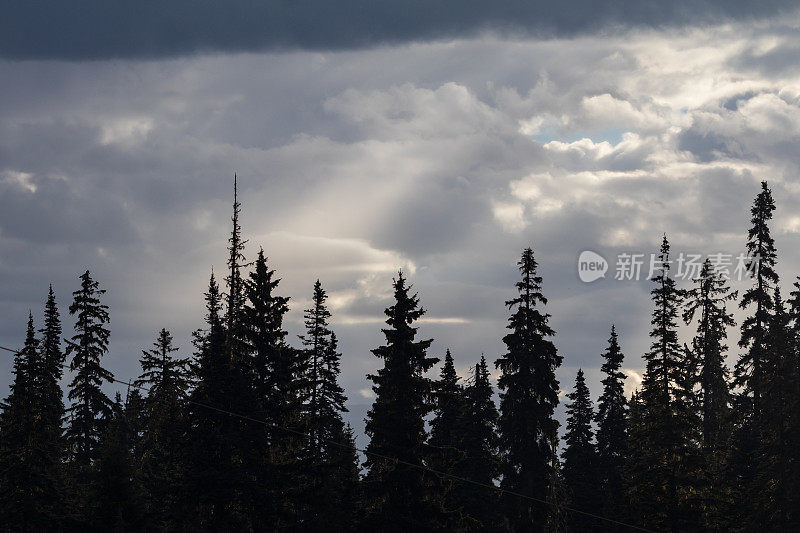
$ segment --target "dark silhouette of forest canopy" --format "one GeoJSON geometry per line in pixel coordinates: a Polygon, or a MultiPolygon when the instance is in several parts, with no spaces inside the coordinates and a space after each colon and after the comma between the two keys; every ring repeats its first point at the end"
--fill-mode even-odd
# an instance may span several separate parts
{"type": "Polygon", "coordinates": [[[503,353],[475,363],[466,376],[456,373],[457,359],[473,360],[478,354],[434,353],[419,324],[426,311],[421,298],[402,270],[393,279],[391,304],[384,311],[383,341],[372,350],[379,368],[366,377],[375,396],[364,426],[368,445],[357,449],[353,429],[345,421],[347,397],[339,381],[342,357],[323,281],[309,282],[310,306],[303,311],[304,333],[292,343],[283,322],[290,305],[265,251],[248,246],[239,223],[241,207],[235,183],[226,271],[209,275],[201,326],[193,333],[191,349],[178,349],[166,324],[142,350],[140,375],[117,377],[103,365],[111,334],[110,309],[103,303],[105,291],[88,270],[82,274],[69,302],[59,304],[52,286],[48,290],[40,326],[29,313],[21,347],[2,347],[13,357],[12,384],[0,407],[0,528],[4,531],[636,531],[800,531],[800,279],[781,284],[776,272],[777,252],[769,226],[776,207],[767,183],[763,181],[749,212],[750,229],[741,242],[751,260],[747,289],[738,294],[708,260],[688,287],[680,288],[670,273],[670,243],[664,234],[658,250],[659,267],[651,280],[651,342],[641,385],[630,397],[624,392],[624,334],[610,322],[608,339],[597,339],[597,365],[602,375],[600,396],[592,399],[582,368],[565,392],[566,422],[562,428],[555,417],[562,389],[555,375],[563,360],[554,343],[545,288],[534,251],[526,247],[518,257],[518,281],[509,290],[503,353]],[[727,366],[731,341],[742,351],[732,369],[727,366]],[[692,326],[693,339],[679,338],[680,323],[692,326]],[[746,317],[737,326],[732,311],[737,305],[746,317]],[[121,391],[112,398],[105,393],[114,382],[121,391]]]}

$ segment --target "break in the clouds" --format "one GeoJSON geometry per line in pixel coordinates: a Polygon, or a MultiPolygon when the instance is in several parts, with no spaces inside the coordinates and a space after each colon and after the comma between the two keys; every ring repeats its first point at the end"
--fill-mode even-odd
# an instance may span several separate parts
{"type": "MultiPolygon", "coordinates": [[[[112,346],[106,362],[123,380],[138,374],[138,356],[162,326],[170,329],[184,352],[190,351],[190,332],[202,323],[202,296],[212,267],[224,268],[234,171],[238,173],[249,259],[262,246],[281,279],[280,292],[292,296],[288,326],[293,336],[301,332],[301,315],[317,277],[330,293],[334,325],[344,351],[343,378],[356,413],[369,401],[363,377],[378,365],[369,350],[381,343],[380,322],[391,296],[389,283],[399,267],[408,273],[428,311],[419,333],[434,340],[434,356],[451,347],[462,372],[484,353],[491,362],[499,355],[520,249],[532,244],[540,264],[558,346],[565,359],[558,377],[566,387],[581,366],[594,385],[611,323],[617,324],[632,386],[648,344],[649,284],[604,279],[584,285],[574,270],[579,252],[590,249],[611,258],[620,251],[654,252],[664,231],[677,251],[738,253],[744,247],[750,202],[763,178],[771,182],[778,206],[774,223],[782,280],[799,273],[800,193],[800,72],[796,59],[799,17],[785,15],[741,22],[730,20],[702,27],[634,28],[607,35],[583,34],[557,38],[479,36],[339,51],[281,51],[102,61],[6,60],[0,63],[0,314],[0,345],[19,346],[29,308],[38,314],[51,281],[64,312],[81,271],[89,267],[105,289],[111,310],[112,346]]],[[[45,50],[18,56],[53,56],[32,35],[28,46],[45,50]]],[[[6,386],[10,361],[4,360],[0,372],[6,386]]],[[[143,55],[105,50],[103,56],[143,55]]],[[[759,14],[743,3],[743,15],[759,14]]]]}
{"type": "Polygon", "coordinates": [[[150,0],[131,2],[84,0],[78,4],[54,0],[32,0],[23,2],[4,0],[0,20],[0,56],[11,58],[38,58],[81,59],[162,57],[201,52],[232,52],[283,49],[337,50],[414,41],[465,38],[488,32],[518,36],[560,37],[637,27],[659,28],[718,23],[722,21],[754,21],[786,12],[796,5],[790,0],[764,0],[757,2],[742,0],[617,0],[602,2],[591,0],[566,0],[558,2],[539,0],[505,0],[501,2],[474,0],[308,0],[228,0],[224,2],[181,0],[150,0]]]}

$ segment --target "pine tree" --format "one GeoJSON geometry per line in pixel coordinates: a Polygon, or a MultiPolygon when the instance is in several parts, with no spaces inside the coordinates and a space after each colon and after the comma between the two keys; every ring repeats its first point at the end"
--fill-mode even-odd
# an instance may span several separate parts
{"type": "Polygon", "coordinates": [[[602,497],[602,515],[620,520],[627,518],[628,514],[625,495],[624,474],[624,467],[628,451],[628,436],[627,403],[624,392],[625,375],[621,370],[624,357],[620,347],[616,330],[612,324],[608,347],[603,354],[604,361],[601,367],[604,377],[602,381],[603,389],[599,399],[596,417],[597,429],[596,433],[599,486],[602,497]]]}
{"type": "MultiPolygon", "coordinates": [[[[554,373],[562,360],[554,345],[548,338],[555,334],[548,324],[549,315],[542,312],[535,306],[548,303],[541,291],[542,278],[536,274],[537,266],[532,249],[526,248],[518,264],[523,279],[515,284],[520,296],[505,303],[511,309],[516,308],[507,327],[511,332],[502,338],[509,351],[494,363],[501,373],[498,383],[501,393],[499,427],[503,463],[501,488],[527,495],[542,501],[547,498],[549,482],[551,478],[558,424],[553,415],[558,399],[559,386],[554,373]]],[[[504,505],[509,529],[517,531],[543,530],[547,522],[547,508],[528,500],[507,496],[504,505]]]]}
{"type": "MultiPolygon", "coordinates": [[[[185,401],[188,390],[187,359],[178,358],[173,355],[179,349],[174,347],[172,335],[165,329],[161,329],[151,350],[143,350],[141,361],[142,373],[134,385],[148,391],[144,404],[144,433],[136,454],[138,459],[137,479],[143,486],[144,498],[150,526],[159,529],[170,529],[178,526],[171,521],[175,518],[170,511],[177,506],[176,500],[181,484],[181,469],[184,450],[186,426],[185,401]]],[[[132,440],[135,432],[129,419],[128,420],[132,440]]]]}
{"type": "MultiPolygon", "coordinates": [[[[430,424],[429,453],[428,464],[437,471],[460,476],[462,465],[466,457],[462,448],[464,439],[465,413],[466,406],[463,387],[459,384],[460,379],[456,372],[453,357],[447,348],[439,381],[435,383],[434,394],[434,416],[430,424]]],[[[464,516],[465,510],[461,507],[455,483],[446,476],[439,479],[441,501],[444,509],[450,514],[448,528],[464,527],[464,516]]]]}
{"type": "Polygon", "coordinates": [[[386,338],[386,344],[373,350],[373,354],[383,360],[383,368],[367,376],[372,383],[375,399],[366,419],[366,433],[370,437],[365,464],[368,471],[365,480],[365,494],[369,497],[367,522],[368,526],[401,531],[412,529],[430,530],[441,525],[441,516],[432,493],[433,479],[419,468],[424,465],[426,433],[424,418],[432,408],[431,396],[433,387],[431,380],[424,375],[439,359],[426,356],[432,340],[415,341],[418,328],[413,325],[424,313],[416,294],[410,296],[406,280],[401,271],[393,282],[395,303],[385,310],[387,327],[382,330],[386,338]]]}
{"type": "MultiPolygon", "coordinates": [[[[563,464],[562,473],[573,509],[594,514],[600,514],[600,500],[597,490],[598,485],[597,464],[597,452],[593,437],[592,422],[594,414],[589,392],[582,369],[578,369],[574,391],[566,396],[572,402],[566,405],[567,419],[565,441],[566,445],[562,454],[563,464]]],[[[575,531],[594,531],[602,529],[596,519],[577,513],[571,513],[568,522],[575,531]]]]}
{"type": "Polygon", "coordinates": [[[263,527],[293,527],[299,516],[299,490],[302,485],[297,464],[301,442],[297,431],[302,431],[301,422],[302,394],[306,387],[302,378],[302,354],[287,344],[283,321],[288,309],[289,298],[275,294],[280,281],[268,266],[264,253],[260,250],[245,286],[246,302],[243,311],[243,328],[251,360],[254,398],[258,418],[268,421],[272,425],[253,437],[262,451],[268,448],[266,454],[257,458],[257,485],[260,493],[255,516],[263,527]],[[267,501],[263,501],[266,493],[267,501]]]}
{"type": "Polygon", "coordinates": [[[654,306],[650,336],[653,340],[650,351],[645,354],[646,366],[641,395],[641,406],[635,438],[640,439],[634,451],[641,456],[629,459],[638,467],[647,469],[636,476],[637,483],[631,484],[632,499],[639,503],[638,514],[639,521],[657,529],[680,531],[698,522],[697,481],[694,477],[699,466],[695,431],[700,423],[693,419],[692,391],[697,378],[693,354],[679,345],[677,334],[678,311],[685,293],[676,287],[675,280],[669,276],[669,243],[664,235],[659,256],[660,270],[652,280],[655,285],[651,292],[654,306]]]}
{"type": "Polygon", "coordinates": [[[38,509],[36,491],[40,479],[36,479],[37,471],[32,443],[35,420],[33,413],[36,392],[34,379],[38,356],[38,343],[36,339],[32,314],[29,314],[25,342],[23,348],[14,355],[13,371],[14,379],[10,388],[10,394],[3,402],[0,417],[0,486],[0,519],[11,530],[27,531],[34,530],[43,525],[37,515],[38,509]]]}
{"type": "Polygon", "coordinates": [[[772,217],[775,206],[771,191],[765,182],[761,182],[762,190],[757,196],[751,209],[751,227],[748,233],[747,252],[751,259],[747,266],[749,271],[754,273],[754,286],[743,293],[740,309],[755,308],[752,314],[743,321],[741,339],[738,346],[745,349],[736,365],[734,375],[734,384],[743,389],[740,401],[755,425],[753,429],[757,433],[761,409],[764,381],[762,373],[767,353],[765,347],[770,312],[773,307],[773,290],[779,280],[775,271],[776,251],[768,224],[772,217]]]}
{"type": "MultiPolygon", "coordinates": [[[[64,357],[61,347],[62,327],[53,289],[50,284],[44,312],[44,327],[39,330],[41,337],[40,348],[42,369],[39,373],[38,385],[40,389],[41,399],[39,410],[42,418],[40,435],[42,443],[45,448],[44,453],[47,462],[48,476],[56,492],[61,483],[61,460],[65,448],[62,436],[62,421],[65,411],[63,399],[63,393],[60,383],[63,375],[64,357]]],[[[60,506],[57,502],[53,502],[53,506],[60,506]]]]}
{"type": "MultiPolygon", "coordinates": [[[[461,477],[483,485],[493,486],[499,474],[499,461],[497,427],[498,413],[493,398],[493,391],[489,376],[489,372],[485,357],[481,356],[473,371],[472,380],[465,388],[464,393],[465,402],[463,428],[462,447],[464,458],[458,465],[457,473],[461,477]]],[[[479,523],[479,528],[490,530],[499,525],[496,492],[463,482],[454,486],[455,498],[469,517],[479,523]]]]}
{"type": "Polygon", "coordinates": [[[79,471],[79,477],[83,477],[88,469],[98,457],[100,440],[105,430],[106,423],[111,415],[112,402],[102,390],[103,383],[113,381],[113,374],[101,366],[101,359],[107,351],[110,332],[106,326],[109,322],[108,307],[100,302],[100,297],[106,292],[92,279],[88,270],[80,276],[81,288],[73,293],[74,299],[69,309],[70,315],[76,316],[75,335],[67,341],[66,355],[71,356],[70,369],[75,375],[70,385],[68,397],[73,403],[68,409],[69,424],[66,433],[72,463],[79,471]]]}
{"type": "Polygon", "coordinates": [[[738,390],[735,399],[737,418],[734,439],[733,467],[736,471],[737,484],[735,498],[744,504],[736,507],[735,523],[747,523],[757,512],[751,507],[758,499],[754,493],[758,467],[758,451],[764,429],[762,400],[766,386],[764,372],[765,367],[773,363],[767,361],[770,355],[767,349],[768,331],[774,300],[774,289],[778,282],[778,276],[775,270],[777,255],[769,227],[775,208],[775,204],[766,182],[762,182],[760,192],[756,197],[751,208],[751,227],[748,232],[747,253],[750,258],[747,267],[753,278],[753,286],[744,292],[738,307],[752,311],[741,323],[741,336],[739,345],[743,350],[734,368],[733,386],[738,390]]]}
{"type": "Polygon", "coordinates": [[[787,523],[789,529],[800,529],[800,276],[793,284],[794,288],[788,301],[788,356],[784,361],[787,368],[786,382],[788,386],[787,394],[788,400],[785,410],[788,414],[786,421],[786,446],[789,450],[788,459],[785,465],[785,478],[787,482],[785,489],[787,496],[786,502],[788,518],[787,523]]]}
{"type": "Polygon", "coordinates": [[[703,473],[707,487],[705,495],[704,516],[705,526],[712,530],[722,530],[726,528],[732,509],[731,483],[729,467],[732,426],[731,397],[728,379],[729,372],[725,363],[727,348],[725,341],[727,336],[726,328],[734,324],[733,315],[727,311],[726,303],[736,298],[737,293],[730,290],[722,274],[714,271],[708,258],[702,266],[699,278],[695,280],[695,287],[687,293],[687,302],[683,317],[687,325],[697,316],[697,334],[692,342],[699,366],[699,389],[693,398],[697,404],[701,423],[702,447],[705,469],[703,473]]]}
{"type": "Polygon", "coordinates": [[[789,476],[795,453],[791,440],[791,422],[796,413],[792,411],[797,405],[794,395],[796,384],[796,355],[793,351],[791,335],[791,319],[784,306],[778,286],[774,289],[773,308],[764,345],[769,356],[764,359],[762,368],[763,386],[762,405],[766,413],[762,420],[756,462],[757,466],[752,499],[755,509],[750,519],[753,526],[778,531],[794,531],[800,518],[793,513],[790,500],[796,481],[789,476]]]}
{"type": "Polygon", "coordinates": [[[304,498],[307,518],[303,521],[303,528],[311,530],[323,530],[327,528],[346,529],[353,527],[354,509],[342,503],[353,500],[353,494],[344,492],[353,490],[353,469],[357,468],[357,462],[348,464],[353,458],[352,452],[344,449],[351,444],[341,413],[346,412],[344,390],[338,383],[341,355],[338,351],[338,342],[328,323],[331,314],[326,305],[327,294],[317,279],[314,287],[311,307],[304,312],[306,334],[300,337],[304,345],[301,383],[307,388],[302,394],[304,404],[302,409],[303,427],[308,436],[301,452],[301,465],[307,477],[304,498]]]}
{"type": "Polygon", "coordinates": [[[239,468],[231,440],[231,417],[220,410],[229,410],[230,386],[230,359],[227,347],[227,339],[222,314],[223,303],[219,288],[212,272],[206,297],[206,328],[195,332],[194,341],[196,351],[192,369],[196,386],[190,394],[188,405],[189,435],[187,442],[185,485],[181,492],[183,512],[183,519],[192,529],[221,530],[227,527],[244,527],[238,496],[239,480],[237,475],[239,468]]]}

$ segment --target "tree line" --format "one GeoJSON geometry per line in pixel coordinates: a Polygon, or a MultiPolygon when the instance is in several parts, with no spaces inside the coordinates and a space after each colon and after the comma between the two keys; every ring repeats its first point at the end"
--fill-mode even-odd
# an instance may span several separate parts
{"type": "Polygon", "coordinates": [[[567,424],[561,438],[554,414],[561,393],[555,370],[561,365],[533,250],[522,251],[514,297],[505,303],[509,310],[504,353],[492,363],[499,375],[495,392],[484,356],[466,376],[459,376],[449,349],[441,360],[430,353],[431,339],[420,338],[417,322],[426,312],[402,271],[393,280],[393,300],[385,311],[384,344],[372,350],[382,366],[368,376],[375,398],[366,418],[367,448],[358,451],[352,428],[344,422],[347,398],[339,380],[341,356],[324,287],[316,281],[298,346],[290,344],[283,322],[290,304],[262,249],[247,263],[236,187],[223,288],[212,273],[206,290],[204,325],[193,333],[193,354],[181,355],[168,329],[159,330],[152,346],[142,351],[140,376],[112,399],[103,390],[118,379],[101,364],[109,343],[109,314],[99,283],[86,271],[68,309],[74,334],[64,338],[54,291],[50,286],[39,330],[29,313],[24,344],[14,355],[12,384],[0,412],[0,526],[5,531],[273,531],[630,531],[800,531],[800,280],[784,301],[775,269],[777,256],[769,225],[776,205],[765,181],[751,208],[751,224],[746,243],[753,283],[740,297],[707,259],[690,289],[679,288],[669,272],[670,245],[665,235],[659,251],[660,266],[652,280],[651,344],[641,387],[626,398],[620,337],[613,325],[602,358],[602,390],[595,407],[581,369],[566,399],[567,424]],[[732,371],[727,367],[728,331],[735,326],[730,308],[737,304],[746,311],[738,342],[742,352],[732,371]],[[680,342],[679,323],[697,326],[691,342],[680,342]],[[71,378],[65,401],[60,383],[67,370],[71,378]],[[441,361],[438,378],[430,374],[441,361]]]}

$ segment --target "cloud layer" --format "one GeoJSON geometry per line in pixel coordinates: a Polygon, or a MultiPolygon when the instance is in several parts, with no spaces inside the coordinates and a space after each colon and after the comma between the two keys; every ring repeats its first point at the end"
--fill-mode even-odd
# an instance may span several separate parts
{"type": "Polygon", "coordinates": [[[764,0],[756,3],[742,0],[669,1],[647,0],[616,0],[609,2],[570,0],[555,3],[538,0],[506,0],[499,2],[457,0],[345,0],[334,2],[327,0],[228,0],[224,2],[185,0],[142,0],[135,2],[110,2],[102,0],[83,0],[79,4],[49,0],[20,1],[5,0],[0,21],[0,57],[78,59],[165,57],[200,52],[231,52],[288,49],[338,50],[417,41],[473,37],[485,31],[520,36],[559,37],[636,27],[662,28],[761,19],[794,9],[794,3],[788,0],[764,0]]]}
{"type": "MultiPolygon", "coordinates": [[[[201,324],[202,296],[211,267],[224,268],[233,171],[238,172],[249,258],[262,246],[282,279],[280,291],[292,297],[288,326],[293,335],[301,332],[301,316],[317,277],[330,292],[336,330],[345,353],[343,378],[357,414],[366,402],[364,376],[379,364],[369,350],[381,343],[380,322],[395,271],[405,269],[429,312],[420,333],[435,340],[434,353],[451,347],[463,371],[484,353],[491,362],[499,355],[520,249],[532,244],[540,262],[558,347],[566,359],[558,378],[569,388],[577,366],[586,369],[596,393],[599,362],[612,322],[620,333],[631,381],[640,373],[650,309],[647,283],[613,281],[613,259],[618,252],[654,252],[664,231],[677,251],[738,253],[744,248],[749,205],[761,179],[770,180],[778,205],[774,226],[783,280],[792,280],[798,269],[800,130],[800,75],[793,52],[800,46],[795,16],[749,24],[728,23],[701,28],[635,29],[608,36],[588,35],[546,40],[481,37],[362,50],[219,54],[168,59],[88,62],[0,61],[0,204],[0,344],[17,347],[22,338],[28,309],[39,310],[52,280],[63,312],[83,270],[89,267],[106,289],[112,316],[112,347],[107,364],[123,378],[137,375],[139,354],[161,327],[172,329],[184,352],[189,352],[189,332],[201,324]],[[578,280],[575,261],[588,248],[612,260],[608,278],[586,285],[578,280]]],[[[2,385],[7,384],[9,360],[0,365],[2,385]]]]}

